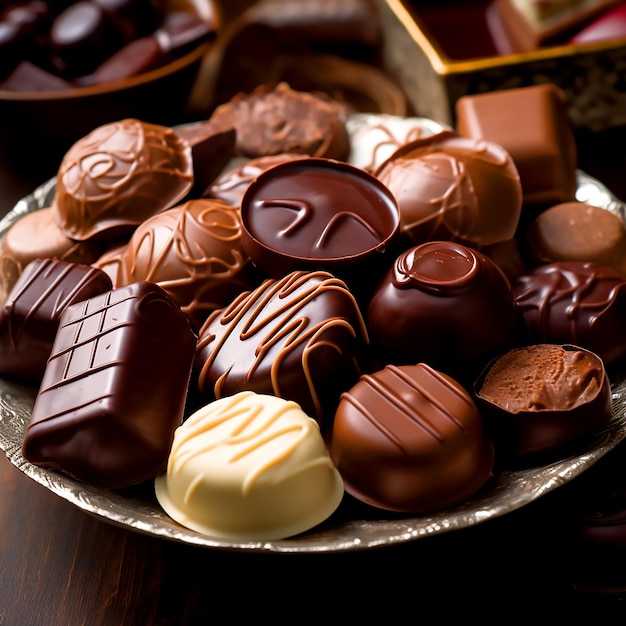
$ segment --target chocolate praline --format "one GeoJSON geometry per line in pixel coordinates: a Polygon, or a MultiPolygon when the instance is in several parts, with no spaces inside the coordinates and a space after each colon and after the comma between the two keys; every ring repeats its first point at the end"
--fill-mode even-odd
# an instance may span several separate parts
{"type": "Polygon", "coordinates": [[[399,226],[399,213],[395,199],[388,189],[373,176],[351,165],[328,159],[306,158],[281,163],[263,172],[246,188],[241,204],[244,248],[256,266],[275,279],[290,271],[320,269],[330,272],[344,280],[357,291],[370,286],[373,281],[391,263],[390,251],[399,226]]]}
{"type": "Polygon", "coordinates": [[[240,295],[229,305],[211,314],[200,330],[194,365],[200,394],[207,399],[217,399],[245,390],[268,394],[295,401],[325,429],[332,420],[339,395],[357,380],[363,369],[369,341],[365,324],[356,300],[344,283],[325,271],[294,271],[279,279],[268,279],[255,289],[240,295]]]}
{"type": "Polygon", "coordinates": [[[375,170],[375,175],[395,195],[400,211],[400,231],[413,245],[432,240],[451,240],[478,247],[508,240],[514,236],[518,226],[522,205],[522,189],[518,171],[510,155],[500,145],[487,141],[464,137],[450,131],[443,131],[434,135],[405,144],[375,170]]]}
{"type": "Polygon", "coordinates": [[[534,268],[512,280],[511,285],[516,304],[521,314],[527,343],[555,343],[577,345],[596,353],[608,367],[626,354],[626,281],[620,274],[605,266],[590,262],[571,261],[551,263],[534,268]]]}
{"type": "Polygon", "coordinates": [[[510,285],[502,270],[480,252],[457,243],[448,241],[435,241],[416,246],[400,254],[375,291],[368,307],[366,319],[373,345],[378,348],[387,362],[400,363],[425,362],[448,373],[464,374],[464,370],[480,367],[512,341],[517,315],[510,285]]]}
{"type": "Polygon", "coordinates": [[[460,503],[474,494],[490,478],[494,457],[493,446],[485,430],[477,407],[468,391],[454,379],[423,364],[398,366],[390,365],[372,374],[365,375],[349,390],[342,395],[335,417],[329,447],[330,455],[343,478],[346,491],[359,500],[376,507],[393,511],[423,513],[441,509],[460,503]]]}
{"type": "Polygon", "coordinates": [[[110,239],[131,231],[147,218],[174,205],[190,191],[193,183],[193,166],[191,146],[171,128],[147,123],[134,119],[126,119],[100,126],[74,144],[65,154],[58,170],[56,191],[52,206],[57,223],[69,238],[79,240],[94,238],[110,239]]]}
{"type": "Polygon", "coordinates": [[[507,457],[526,457],[556,453],[580,443],[608,424],[611,418],[612,401],[610,384],[602,360],[595,354],[578,346],[551,344],[534,344],[513,349],[494,360],[479,377],[474,386],[476,397],[499,456],[505,464],[507,457]]]}
{"type": "MultiPolygon", "coordinates": [[[[135,231],[120,253],[117,280],[119,286],[147,279],[160,285],[179,306],[191,322],[194,328],[198,329],[211,312],[226,305],[236,296],[255,285],[250,260],[243,248],[241,218],[238,208],[216,199],[196,199],[168,209],[145,220],[135,231]]],[[[113,258],[105,259],[108,264],[113,263],[113,258]]]]}

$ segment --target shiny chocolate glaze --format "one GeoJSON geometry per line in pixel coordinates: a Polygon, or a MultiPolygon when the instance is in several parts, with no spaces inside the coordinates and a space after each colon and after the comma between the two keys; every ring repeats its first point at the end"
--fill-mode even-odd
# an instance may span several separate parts
{"type": "Polygon", "coordinates": [[[108,276],[101,270],[84,265],[56,259],[43,258],[34,260],[27,265],[8,294],[0,312],[0,374],[17,377],[40,384],[57,331],[61,314],[68,306],[110,290],[112,285],[108,276]]]}
{"type": "Polygon", "coordinates": [[[32,412],[32,417],[24,437],[22,451],[25,458],[32,463],[58,470],[90,484],[107,488],[122,488],[151,478],[165,469],[175,430],[182,422],[196,339],[187,319],[164,291],[155,283],[142,282],[110,291],[67,307],[62,314],[54,344],[32,412]]]}
{"type": "Polygon", "coordinates": [[[408,143],[401,147],[376,170],[375,174],[396,197],[400,211],[400,230],[413,244],[438,239],[452,240],[468,245],[483,246],[511,239],[516,232],[522,208],[522,189],[518,171],[509,154],[500,146],[492,142],[462,137],[450,131],[443,132],[408,143]]]}
{"type": "Polygon", "coordinates": [[[501,270],[489,259],[478,251],[451,241],[433,241],[416,246],[400,254],[375,291],[367,310],[367,321],[372,341],[382,353],[385,361],[399,363],[426,362],[449,373],[460,374],[465,367],[484,365],[490,358],[509,345],[512,340],[516,319],[515,305],[509,282],[501,270]]]}
{"type": "Polygon", "coordinates": [[[470,497],[484,484],[491,474],[494,456],[493,447],[485,432],[480,414],[470,394],[454,379],[423,364],[398,366],[390,365],[375,373],[362,376],[358,383],[342,395],[335,417],[329,448],[330,454],[342,477],[347,492],[369,505],[398,512],[426,512],[451,506],[470,497]]]}
{"type": "Polygon", "coordinates": [[[399,222],[398,208],[392,193],[374,177],[357,167],[327,159],[305,158],[281,163],[260,174],[248,187],[243,197],[241,207],[244,230],[243,241],[244,247],[255,264],[270,276],[279,277],[292,270],[305,269],[324,269],[345,280],[353,287],[364,281],[371,284],[373,275],[390,264],[389,245],[397,233],[399,222]]]}
{"type": "Polygon", "coordinates": [[[213,313],[200,330],[195,363],[200,391],[205,398],[220,398],[244,390],[266,393],[298,402],[305,412],[316,419],[324,429],[331,421],[340,393],[355,382],[361,373],[368,342],[367,330],[356,301],[343,282],[326,272],[318,271],[295,271],[279,279],[268,279],[253,291],[242,294],[226,307],[213,313]]]}
{"type": "Polygon", "coordinates": [[[216,199],[196,199],[166,210],[144,221],[136,230],[120,254],[120,264],[117,282],[119,286],[145,280],[158,283],[180,307],[191,322],[194,328],[198,329],[211,312],[228,304],[236,296],[254,286],[250,261],[242,246],[242,225],[238,208],[216,199]]]}
{"type": "Polygon", "coordinates": [[[78,141],[67,151],[58,170],[56,191],[53,208],[57,222],[70,239],[111,238],[130,231],[147,218],[174,205],[188,193],[193,184],[193,165],[191,147],[171,128],[147,123],[134,119],[127,119],[100,126],[78,141]]]}
{"type": "Polygon", "coordinates": [[[555,343],[574,344],[592,351],[602,358],[606,365],[612,364],[626,353],[626,281],[620,274],[605,266],[590,262],[571,261],[552,263],[537,267],[518,277],[512,281],[512,289],[517,306],[522,315],[529,343],[555,343]]]}

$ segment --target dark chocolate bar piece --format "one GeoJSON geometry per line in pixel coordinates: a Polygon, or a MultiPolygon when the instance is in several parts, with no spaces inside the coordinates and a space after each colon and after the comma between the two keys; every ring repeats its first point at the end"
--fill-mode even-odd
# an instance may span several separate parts
{"type": "Polygon", "coordinates": [[[65,309],[23,442],[23,455],[29,462],[58,470],[86,483],[107,488],[122,488],[152,478],[165,468],[175,429],[181,424],[196,343],[196,338],[186,317],[164,290],[154,283],[144,281],[110,291],[65,309]]]}
{"type": "Polygon", "coordinates": [[[112,286],[110,278],[104,271],[85,265],[49,258],[32,260],[24,269],[8,294],[0,313],[0,374],[39,383],[43,375],[53,344],[62,312],[68,306],[110,290],[112,286]]]}

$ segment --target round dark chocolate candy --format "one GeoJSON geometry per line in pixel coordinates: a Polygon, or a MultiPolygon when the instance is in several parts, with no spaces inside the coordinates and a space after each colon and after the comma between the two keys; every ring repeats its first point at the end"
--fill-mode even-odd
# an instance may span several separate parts
{"type": "Polygon", "coordinates": [[[519,222],[522,205],[522,189],[518,171],[510,155],[500,146],[492,142],[462,137],[450,131],[442,132],[410,142],[402,146],[376,170],[375,174],[393,193],[399,205],[401,220],[400,231],[415,244],[431,240],[451,240],[479,247],[511,239],[515,234],[519,222]]]}
{"type": "Polygon", "coordinates": [[[316,158],[304,158],[279,164],[261,173],[246,189],[241,206],[244,234],[243,240],[244,248],[257,266],[271,277],[279,277],[293,270],[324,269],[345,280],[351,287],[364,280],[371,282],[372,275],[388,265],[390,244],[397,233],[399,224],[399,212],[394,197],[385,186],[373,176],[358,168],[338,161],[316,158]]]}
{"type": "Polygon", "coordinates": [[[466,367],[482,366],[492,357],[508,346],[512,338],[516,320],[515,304],[508,279],[496,264],[478,251],[451,241],[433,241],[416,246],[400,254],[375,290],[367,311],[367,321],[372,340],[382,352],[387,362],[404,363],[426,362],[447,372],[461,373],[466,367]]]}
{"type": "Polygon", "coordinates": [[[512,291],[523,320],[529,343],[551,343],[574,344],[590,350],[600,356],[606,365],[612,364],[626,354],[626,280],[617,272],[603,265],[590,262],[571,261],[552,263],[539,266],[512,280],[512,291]]]}
{"type": "Polygon", "coordinates": [[[475,394],[498,454],[503,458],[510,456],[519,457],[557,452],[585,440],[607,425],[611,418],[612,399],[610,385],[602,360],[595,354],[578,346],[551,344],[535,344],[510,350],[490,363],[475,384],[475,394]]]}
{"type": "Polygon", "coordinates": [[[329,446],[329,452],[344,481],[346,491],[359,500],[376,507],[393,511],[422,513],[442,509],[462,502],[478,491],[491,475],[494,457],[493,445],[487,435],[477,407],[468,391],[454,379],[424,364],[398,366],[390,365],[375,373],[363,375],[351,389],[342,395],[334,420],[329,446]]]}
{"type": "Polygon", "coordinates": [[[294,271],[279,279],[268,279],[254,290],[242,294],[226,307],[211,314],[200,330],[195,362],[199,391],[208,399],[220,398],[247,390],[295,401],[324,428],[331,422],[340,394],[358,380],[368,344],[368,337],[363,318],[354,297],[343,282],[325,271],[294,271]]]}

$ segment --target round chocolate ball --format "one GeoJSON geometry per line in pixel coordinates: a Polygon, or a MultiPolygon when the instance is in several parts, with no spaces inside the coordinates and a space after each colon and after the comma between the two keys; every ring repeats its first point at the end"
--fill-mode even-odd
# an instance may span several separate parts
{"type": "Polygon", "coordinates": [[[388,362],[405,363],[426,362],[433,366],[459,375],[466,369],[484,365],[489,359],[509,345],[516,323],[516,309],[510,285],[502,270],[480,252],[457,243],[448,241],[433,241],[416,246],[400,254],[375,291],[367,311],[367,320],[371,338],[388,362]]]}

